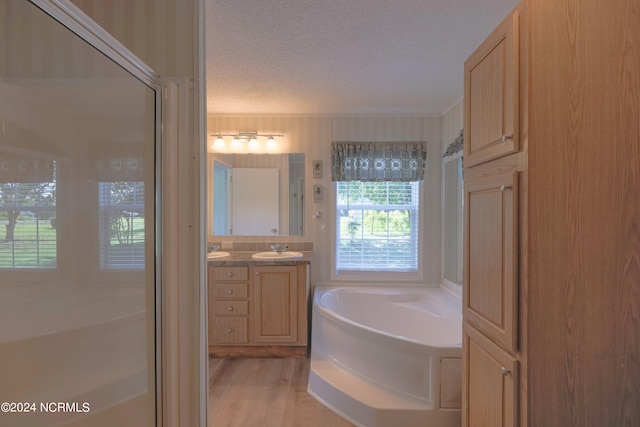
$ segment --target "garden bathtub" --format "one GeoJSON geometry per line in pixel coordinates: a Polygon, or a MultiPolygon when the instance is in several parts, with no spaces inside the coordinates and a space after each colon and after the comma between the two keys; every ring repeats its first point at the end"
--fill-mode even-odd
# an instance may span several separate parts
{"type": "Polygon", "coordinates": [[[461,425],[461,301],[442,288],[410,287],[399,288],[361,287],[342,287],[337,288],[317,288],[314,295],[312,321],[311,363],[308,392],[328,407],[357,425],[371,427],[398,426],[451,427],[461,425]]]}

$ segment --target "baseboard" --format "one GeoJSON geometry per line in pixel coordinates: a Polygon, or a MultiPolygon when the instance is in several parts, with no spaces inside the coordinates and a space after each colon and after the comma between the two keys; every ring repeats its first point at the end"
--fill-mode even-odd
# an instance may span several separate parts
{"type": "Polygon", "coordinates": [[[215,346],[209,346],[209,357],[212,358],[305,358],[309,355],[307,346],[215,346]]]}

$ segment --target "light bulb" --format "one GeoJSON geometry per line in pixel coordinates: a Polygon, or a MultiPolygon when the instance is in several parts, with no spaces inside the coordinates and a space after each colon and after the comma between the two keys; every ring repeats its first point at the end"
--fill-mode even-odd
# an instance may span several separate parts
{"type": "Polygon", "coordinates": [[[258,150],[260,147],[260,145],[257,139],[258,138],[251,138],[248,144],[248,149],[253,150],[258,150]]]}
{"type": "Polygon", "coordinates": [[[242,146],[239,138],[235,136],[231,143],[231,148],[234,150],[238,150],[242,148],[242,146]]]}
{"type": "Polygon", "coordinates": [[[213,149],[221,151],[226,149],[224,139],[220,136],[217,136],[217,137],[213,143],[212,146],[213,149]]]}
{"type": "Polygon", "coordinates": [[[266,142],[266,148],[270,150],[274,150],[277,149],[277,144],[273,136],[269,136],[266,142]]]}

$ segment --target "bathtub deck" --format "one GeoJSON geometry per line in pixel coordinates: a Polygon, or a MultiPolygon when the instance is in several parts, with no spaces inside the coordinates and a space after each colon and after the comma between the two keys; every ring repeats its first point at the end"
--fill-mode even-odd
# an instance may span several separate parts
{"type": "Polygon", "coordinates": [[[308,358],[283,359],[237,358],[232,359],[218,358],[209,358],[209,395],[208,422],[211,427],[223,426],[234,427],[353,427],[353,425],[328,409],[306,392],[310,362],[308,358]]]}

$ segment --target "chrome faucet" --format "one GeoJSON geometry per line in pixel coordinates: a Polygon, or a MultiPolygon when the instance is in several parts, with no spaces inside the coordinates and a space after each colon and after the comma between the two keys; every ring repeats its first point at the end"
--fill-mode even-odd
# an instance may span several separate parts
{"type": "Polygon", "coordinates": [[[282,253],[288,250],[288,246],[287,245],[273,244],[271,247],[272,251],[279,253],[282,253]]]}

